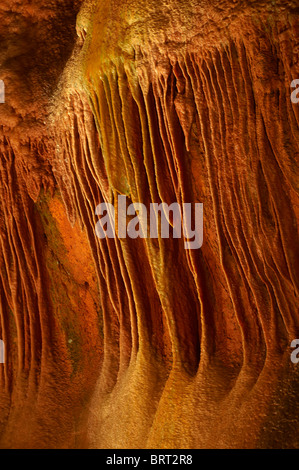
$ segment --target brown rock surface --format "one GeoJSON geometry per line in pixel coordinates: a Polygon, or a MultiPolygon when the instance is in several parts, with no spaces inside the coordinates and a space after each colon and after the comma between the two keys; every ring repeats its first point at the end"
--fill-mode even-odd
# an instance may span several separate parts
{"type": "Polygon", "coordinates": [[[0,366],[0,447],[5,448],[69,448],[86,447],[105,448],[298,447],[298,366],[290,361],[290,342],[299,336],[298,295],[298,132],[299,104],[291,103],[291,81],[299,77],[298,7],[296,1],[145,1],[25,2],[3,0],[0,9],[1,30],[0,77],[6,84],[6,104],[0,104],[0,337],[6,343],[6,363],[0,366]],[[126,195],[131,202],[204,203],[204,243],[200,250],[185,250],[183,239],[97,239],[95,207],[104,201],[116,204],[118,194],[126,195]]]}

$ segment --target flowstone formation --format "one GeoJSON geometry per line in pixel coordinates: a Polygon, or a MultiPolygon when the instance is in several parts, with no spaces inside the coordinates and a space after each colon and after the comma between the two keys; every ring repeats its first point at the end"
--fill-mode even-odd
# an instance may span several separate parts
{"type": "Polygon", "coordinates": [[[291,99],[291,83],[299,77],[298,1],[140,0],[21,2],[5,0],[0,9],[1,25],[0,77],[5,83],[5,102],[0,106],[0,337],[5,343],[5,363],[0,365],[0,447],[5,448],[255,448],[299,447],[297,393],[299,382],[298,364],[291,362],[291,342],[299,336],[298,293],[298,136],[299,104],[291,99]],[[203,203],[203,244],[199,250],[185,250],[183,238],[97,238],[95,208],[104,201],[116,207],[119,194],[148,208],[153,203],[203,203]]]}

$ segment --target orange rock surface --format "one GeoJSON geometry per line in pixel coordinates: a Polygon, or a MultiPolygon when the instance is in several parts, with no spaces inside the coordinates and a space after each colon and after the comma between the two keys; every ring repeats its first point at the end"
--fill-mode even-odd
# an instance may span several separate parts
{"type": "Polygon", "coordinates": [[[299,77],[299,11],[297,1],[178,0],[34,1],[3,0],[0,9],[1,32],[0,77],[5,82],[6,102],[0,105],[0,338],[5,342],[6,362],[0,365],[0,448],[292,448],[299,447],[298,364],[292,364],[290,343],[299,336],[298,293],[298,180],[299,104],[291,102],[291,82],[299,77]],[[117,203],[117,195],[125,195],[131,203],[204,203],[204,242],[199,250],[184,250],[184,239],[97,239],[95,207],[102,202],[117,203]]]}

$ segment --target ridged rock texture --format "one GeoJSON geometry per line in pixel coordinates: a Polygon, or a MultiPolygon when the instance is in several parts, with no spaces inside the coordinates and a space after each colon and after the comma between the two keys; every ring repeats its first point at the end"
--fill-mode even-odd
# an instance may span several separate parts
{"type": "Polygon", "coordinates": [[[292,339],[299,338],[298,292],[298,178],[299,104],[291,102],[291,82],[299,77],[299,10],[297,1],[231,0],[160,0],[32,1],[2,0],[0,11],[0,77],[6,84],[6,104],[0,104],[0,338],[5,342],[6,362],[0,365],[0,448],[270,448],[299,446],[299,366],[290,360],[292,339]],[[126,195],[129,202],[203,203],[204,242],[199,250],[185,250],[183,239],[98,239],[95,230],[95,207],[103,201],[117,205],[117,195],[126,195]]]}

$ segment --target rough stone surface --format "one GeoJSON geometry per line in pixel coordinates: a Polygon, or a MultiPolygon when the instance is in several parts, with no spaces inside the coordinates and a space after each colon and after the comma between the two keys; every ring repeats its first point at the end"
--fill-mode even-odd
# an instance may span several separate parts
{"type": "Polygon", "coordinates": [[[0,338],[5,341],[7,361],[0,368],[0,447],[5,448],[177,448],[298,447],[299,408],[297,402],[299,368],[290,361],[290,342],[299,336],[298,295],[298,180],[299,104],[291,103],[291,81],[299,77],[298,1],[138,0],[25,2],[2,0],[0,11],[0,78],[6,82],[6,103],[0,105],[0,338]],[[185,250],[183,239],[97,239],[95,207],[103,201],[115,204],[120,193],[131,201],[145,203],[202,202],[204,206],[204,242],[201,250],[185,250]]]}

